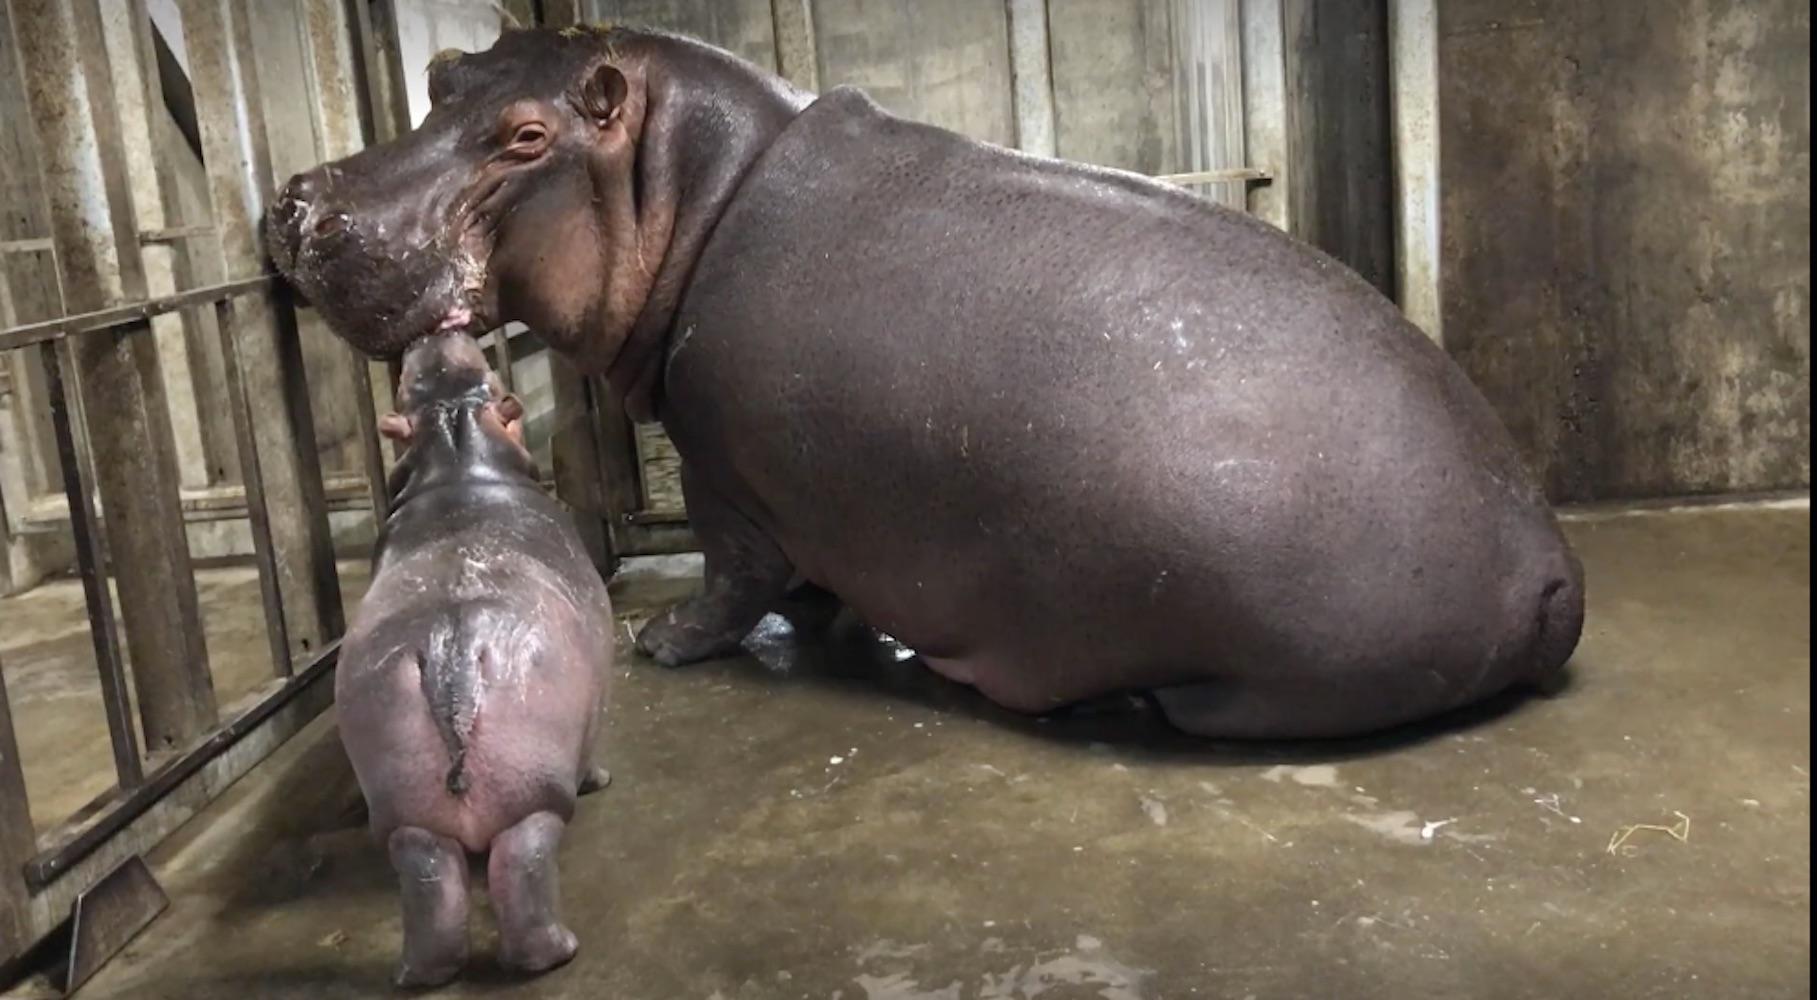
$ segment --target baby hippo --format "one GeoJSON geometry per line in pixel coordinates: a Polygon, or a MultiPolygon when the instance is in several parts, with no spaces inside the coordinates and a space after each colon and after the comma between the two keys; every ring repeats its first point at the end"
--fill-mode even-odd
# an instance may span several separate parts
{"type": "Polygon", "coordinates": [[[566,511],[540,489],[534,465],[522,439],[522,404],[502,389],[475,340],[455,332],[420,340],[405,354],[397,412],[381,418],[380,432],[406,446],[390,478],[395,505],[377,540],[373,579],[343,643],[336,682],[340,732],[378,835],[401,882],[404,942],[395,982],[404,986],[433,985],[455,977],[468,957],[468,856],[487,854],[487,882],[499,925],[501,964],[532,973],[563,964],[577,951],[576,937],[558,919],[557,846],[579,796],[601,786],[607,777],[591,763],[614,648],[608,594],[566,511]]]}

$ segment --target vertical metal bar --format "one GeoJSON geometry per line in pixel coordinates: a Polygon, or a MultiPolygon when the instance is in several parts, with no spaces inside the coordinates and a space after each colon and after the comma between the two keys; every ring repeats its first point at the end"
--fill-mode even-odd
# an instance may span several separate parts
{"type": "Polygon", "coordinates": [[[289,635],[278,582],[279,575],[260,460],[253,433],[253,411],[247,396],[243,362],[237,340],[238,330],[235,299],[226,299],[217,304],[215,310],[234,434],[240,460],[243,484],[273,670],[276,675],[287,678],[292,672],[289,635]]]}
{"type": "MultiPolygon", "coordinates": [[[[354,23],[349,17],[347,0],[298,0],[298,12],[302,20],[307,91],[313,103],[312,123],[315,127],[317,152],[326,161],[354,154],[363,145],[360,104],[372,96],[361,92],[355,70],[354,23]]],[[[389,501],[384,458],[376,428],[377,418],[370,364],[363,354],[349,346],[349,384],[354,396],[363,464],[375,531],[388,515],[389,501]]],[[[366,0],[354,0],[357,7],[364,8],[366,0]]]]}
{"type": "Polygon", "coordinates": [[[1045,157],[1056,156],[1055,105],[1052,82],[1046,0],[1007,0],[1012,80],[1012,100],[1015,116],[1017,145],[1023,152],[1045,157]]]}
{"type": "Polygon", "coordinates": [[[1439,81],[1438,75],[1439,13],[1437,0],[1389,0],[1390,96],[1396,218],[1396,281],[1398,301],[1406,315],[1435,341],[1443,344],[1441,280],[1440,154],[1439,81]]]}
{"type": "Polygon", "coordinates": [[[68,340],[62,339],[39,346],[49,407],[57,444],[104,709],[119,787],[129,789],[143,782],[143,772],[125,672],[120,653],[112,599],[106,575],[106,560],[93,499],[94,475],[91,456],[75,435],[64,374],[73,370],[68,340]]]}
{"type": "Polygon", "coordinates": [[[36,851],[36,839],[3,672],[0,669],[0,967],[4,967],[24,949],[28,940],[30,892],[22,877],[23,867],[36,851]]]}
{"type": "Polygon", "coordinates": [[[595,423],[600,444],[599,465],[600,488],[603,499],[603,514],[610,532],[608,542],[616,541],[617,533],[630,521],[631,515],[649,507],[642,474],[644,467],[636,428],[625,412],[621,402],[612,395],[603,378],[592,380],[595,423]]]}
{"type": "Polygon", "coordinates": [[[1298,180],[1298,164],[1292,161],[1290,137],[1295,119],[1294,105],[1289,96],[1287,5],[1298,7],[1306,0],[1242,0],[1243,121],[1245,153],[1248,165],[1268,172],[1270,182],[1249,187],[1247,202],[1248,212],[1285,231],[1295,232],[1290,192],[1298,180]]]}
{"type": "MultiPolygon", "coordinates": [[[[121,129],[121,145],[130,178],[134,233],[170,229],[182,224],[178,217],[179,193],[170,170],[162,166],[155,142],[157,117],[165,114],[152,40],[152,25],[144,0],[117,0],[102,6],[106,56],[111,73],[121,129]]],[[[182,485],[201,488],[210,484],[210,465],[201,428],[205,415],[199,411],[188,351],[188,338],[193,332],[193,313],[160,316],[153,320],[182,485]]],[[[180,242],[140,246],[148,298],[172,294],[189,283],[186,248],[180,242]]]]}
{"type": "MultiPolygon", "coordinates": [[[[258,453],[284,620],[292,656],[317,652],[342,631],[343,616],[309,396],[294,311],[285,292],[277,290],[242,297],[235,304],[243,388],[251,404],[253,441],[258,453]]],[[[266,133],[259,114],[260,90],[248,10],[232,0],[182,0],[181,11],[213,208],[228,280],[257,276],[265,269],[258,227],[273,181],[266,133]]]]}
{"type": "Polygon", "coordinates": [[[370,98],[373,111],[374,137],[379,142],[386,142],[409,131],[412,126],[398,31],[397,0],[373,0],[369,3],[355,2],[357,23],[361,36],[370,98]]]}
{"type": "MultiPolygon", "coordinates": [[[[107,535],[148,752],[176,748],[213,726],[216,710],[179,497],[174,448],[155,343],[143,321],[114,331],[82,335],[68,347],[82,398],[87,440],[103,451],[95,464],[107,535]]],[[[131,215],[129,186],[107,64],[94,40],[102,36],[98,0],[14,0],[11,7],[33,117],[38,127],[55,243],[67,309],[82,312],[144,299],[146,286],[131,215]]]]}
{"type": "Polygon", "coordinates": [[[542,0],[542,25],[552,27],[564,27],[584,23],[586,16],[584,0],[542,0]]]}
{"type": "Polygon", "coordinates": [[[813,0],[772,0],[772,15],[778,73],[800,89],[810,92],[819,92],[819,63],[813,13],[813,0]]]}
{"type": "Polygon", "coordinates": [[[605,526],[609,515],[602,492],[600,450],[590,393],[585,379],[566,357],[549,351],[549,372],[554,403],[554,422],[551,437],[552,470],[557,496],[575,512],[577,527],[596,564],[604,565],[610,562],[610,538],[605,526]]]}

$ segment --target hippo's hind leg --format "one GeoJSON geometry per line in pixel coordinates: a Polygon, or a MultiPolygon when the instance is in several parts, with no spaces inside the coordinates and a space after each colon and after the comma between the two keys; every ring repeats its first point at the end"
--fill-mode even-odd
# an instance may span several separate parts
{"type": "Polygon", "coordinates": [[[577,952],[577,937],[559,921],[559,880],[557,849],[566,824],[556,814],[547,811],[535,813],[499,834],[491,844],[488,866],[489,891],[499,921],[501,965],[535,974],[566,963],[577,952]]]}
{"type": "Polygon", "coordinates": [[[705,557],[705,589],[701,594],[680,603],[647,623],[637,636],[637,648],[666,666],[677,666],[732,652],[786,592],[794,574],[787,558],[763,530],[698,480],[684,462],[681,476],[689,519],[705,557]]]}
{"type": "Polygon", "coordinates": [[[455,977],[468,958],[468,892],[466,854],[458,842],[416,827],[400,827],[388,839],[389,856],[400,882],[404,933],[403,954],[393,980],[401,987],[438,986],[455,977]]]}

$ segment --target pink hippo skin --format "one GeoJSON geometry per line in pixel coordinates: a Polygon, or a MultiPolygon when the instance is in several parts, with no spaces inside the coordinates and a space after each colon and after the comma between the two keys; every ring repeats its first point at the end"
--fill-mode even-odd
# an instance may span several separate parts
{"type": "Polygon", "coordinates": [[[533,463],[522,443],[522,405],[502,392],[476,343],[463,333],[441,333],[421,340],[406,353],[397,413],[382,418],[381,431],[408,446],[391,476],[395,504],[378,541],[373,582],[343,643],[336,683],[341,736],[370,810],[373,831],[386,846],[401,883],[405,946],[395,982],[408,987],[442,983],[458,973],[468,957],[468,855],[488,854],[487,881],[499,922],[501,963],[532,973],[563,964],[577,951],[576,936],[558,920],[557,846],[579,796],[603,784],[606,776],[590,762],[613,653],[608,595],[566,512],[539,487],[533,463]]]}

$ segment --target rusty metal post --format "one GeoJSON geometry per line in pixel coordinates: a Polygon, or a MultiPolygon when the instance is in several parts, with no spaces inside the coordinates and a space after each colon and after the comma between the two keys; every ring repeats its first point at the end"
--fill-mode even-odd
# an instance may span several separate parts
{"type": "Polygon", "coordinates": [[[54,430],[79,571],[81,577],[104,714],[107,722],[118,785],[131,790],[143,781],[143,765],[131,714],[131,698],[116,631],[113,604],[107,581],[107,561],[93,496],[96,479],[92,451],[77,434],[74,414],[85,408],[72,404],[65,374],[74,368],[72,343],[67,338],[39,345],[48,407],[54,430]]]}
{"type": "Polygon", "coordinates": [[[1441,240],[1439,74],[1438,65],[1440,8],[1437,0],[1390,0],[1388,11],[1390,51],[1390,97],[1396,220],[1396,298],[1408,318],[1437,343],[1443,345],[1442,246],[1441,240]]]}
{"type": "MultiPolygon", "coordinates": [[[[240,374],[253,405],[253,436],[258,455],[291,655],[317,652],[342,631],[343,614],[301,350],[291,305],[283,295],[263,292],[246,296],[234,308],[241,339],[240,374]]],[[[181,11],[213,208],[228,280],[251,277],[265,270],[258,225],[273,182],[267,138],[259,116],[260,90],[247,10],[231,0],[184,0],[181,11]]]]}
{"type": "MultiPolygon", "coordinates": [[[[348,157],[364,145],[361,127],[361,92],[355,68],[359,56],[355,51],[356,23],[350,18],[346,0],[299,0],[298,12],[302,20],[305,68],[308,75],[306,91],[311,100],[318,153],[324,161],[348,157]]],[[[377,415],[371,362],[348,344],[350,383],[356,408],[368,494],[376,528],[382,525],[390,509],[384,456],[377,432],[377,415]]]]}
{"type": "Polygon", "coordinates": [[[572,509],[583,541],[596,564],[606,566],[611,560],[610,539],[605,520],[606,513],[600,453],[591,395],[587,381],[567,358],[551,350],[548,354],[554,416],[551,438],[552,471],[557,497],[572,509]]]}
{"type": "Polygon", "coordinates": [[[816,92],[820,91],[818,59],[812,0],[772,0],[772,15],[778,73],[804,91],[816,92]]]}
{"type": "MultiPolygon", "coordinates": [[[[177,240],[152,240],[145,237],[181,229],[179,195],[172,172],[160,167],[156,145],[157,117],[165,114],[156,61],[152,25],[143,0],[116,0],[102,5],[105,48],[121,130],[121,147],[128,168],[135,233],[139,233],[147,296],[165,296],[192,284],[186,251],[177,240]]],[[[173,437],[183,486],[200,488],[210,485],[211,475],[201,424],[210,417],[201,411],[190,365],[187,339],[196,333],[194,312],[157,317],[153,325],[172,423],[173,437]]]]}
{"type": "MultiPolygon", "coordinates": [[[[215,721],[216,712],[179,496],[176,463],[156,344],[150,335],[114,332],[80,337],[71,345],[91,442],[107,451],[95,467],[148,750],[173,749],[204,733],[215,721]]],[[[145,298],[145,284],[131,211],[128,176],[105,55],[93,41],[102,37],[98,0],[13,0],[12,12],[31,107],[39,132],[56,249],[68,309],[90,311],[145,298]]]]}
{"type": "Polygon", "coordinates": [[[23,866],[35,852],[36,840],[3,673],[0,671],[0,965],[4,965],[29,937],[29,892],[22,878],[23,866]]]}

